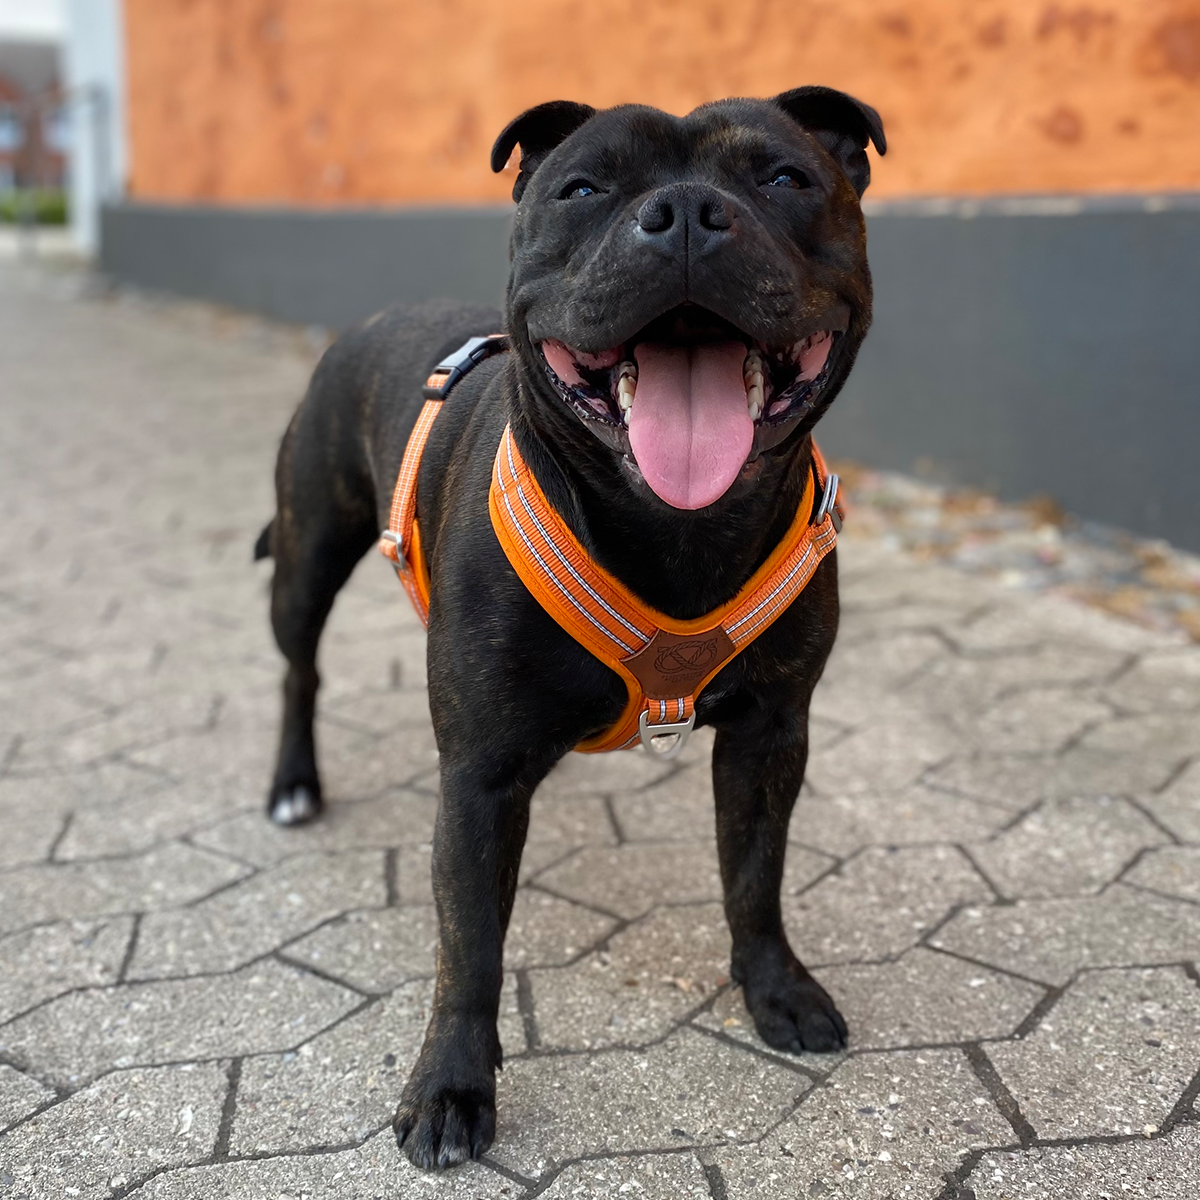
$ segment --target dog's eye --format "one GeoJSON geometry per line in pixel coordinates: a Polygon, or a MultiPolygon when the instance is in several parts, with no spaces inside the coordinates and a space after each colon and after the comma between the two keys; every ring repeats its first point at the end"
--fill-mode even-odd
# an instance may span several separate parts
{"type": "Polygon", "coordinates": [[[788,169],[779,173],[768,182],[767,186],[797,189],[803,189],[811,186],[810,181],[805,173],[798,170],[788,169]]]}
{"type": "Polygon", "coordinates": [[[576,180],[565,188],[560,198],[565,199],[577,199],[599,194],[601,189],[584,180],[576,180]]]}

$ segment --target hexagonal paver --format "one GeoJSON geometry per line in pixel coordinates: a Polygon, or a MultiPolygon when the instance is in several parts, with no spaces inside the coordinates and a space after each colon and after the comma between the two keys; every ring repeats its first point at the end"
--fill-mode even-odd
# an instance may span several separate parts
{"type": "Polygon", "coordinates": [[[298,936],[318,924],[351,909],[383,906],[387,899],[384,875],[384,857],[382,851],[349,851],[341,854],[309,855],[290,860],[188,908],[149,914],[141,922],[136,949],[126,977],[140,979],[232,970],[298,936]]]}
{"type": "Polygon", "coordinates": [[[719,1150],[716,1156],[729,1196],[807,1197],[845,1195],[880,1200],[890,1196],[936,1196],[949,1172],[975,1147],[1012,1143],[1014,1136],[960,1051],[924,1051],[866,1055],[851,1060],[836,1070],[829,1082],[809,1095],[796,1114],[755,1146],[719,1150]]]}
{"type": "Polygon", "coordinates": [[[1004,895],[1011,897],[1044,897],[1095,892],[1116,877],[1142,849],[1166,842],[1166,835],[1126,800],[1105,796],[1050,800],[992,839],[968,844],[975,861],[1004,895]]]}
{"type": "Polygon", "coordinates": [[[13,1124],[55,1098],[55,1092],[6,1064],[0,1063],[0,1131],[13,1124]]]}
{"type": "Polygon", "coordinates": [[[213,848],[263,866],[316,851],[335,851],[428,843],[432,838],[436,799],[426,793],[398,789],[370,800],[330,804],[319,821],[301,827],[283,828],[266,820],[261,807],[232,817],[197,833],[193,839],[197,845],[213,848]]]}
{"type": "Polygon", "coordinates": [[[847,855],[864,846],[898,846],[934,842],[967,842],[985,837],[1011,819],[1011,813],[1001,806],[988,804],[957,794],[915,786],[894,791],[833,796],[801,794],[791,819],[790,838],[832,854],[847,855]]]}
{"type": "MultiPolygon", "coordinates": [[[[389,997],[370,1006],[295,1051],[249,1058],[243,1064],[230,1147],[235,1154],[251,1155],[303,1149],[310,1146],[343,1144],[363,1139],[388,1124],[420,1048],[429,1019],[433,992],[433,982],[425,980],[401,986],[389,997]]],[[[515,979],[509,979],[501,998],[499,1032],[506,1059],[525,1050],[524,1028],[517,1000],[515,979]]]]}
{"type": "Polygon", "coordinates": [[[1200,1127],[1181,1125],[1164,1138],[1109,1145],[1064,1146],[985,1154],[967,1181],[977,1200],[1097,1200],[1101,1197],[1127,1200],[1194,1200],[1196,1189],[1196,1164],[1200,1159],[1200,1127]]]}
{"type": "Polygon", "coordinates": [[[1200,925],[1195,906],[1117,884],[1095,898],[1020,901],[1012,906],[964,909],[931,939],[933,944],[1049,984],[1065,984],[1079,968],[1179,962],[1200,957],[1200,925]]]}
{"type": "Polygon", "coordinates": [[[793,896],[785,886],[783,912],[797,954],[808,965],[874,960],[897,955],[912,946],[958,904],[991,898],[992,893],[962,854],[952,847],[934,846],[894,849],[869,848],[810,889],[793,896]]]}
{"type": "Polygon", "coordinates": [[[521,1186],[475,1162],[466,1164],[446,1173],[424,1173],[411,1166],[398,1149],[390,1129],[375,1136],[361,1146],[324,1153],[274,1157],[255,1161],[238,1161],[163,1173],[133,1193],[137,1200],[284,1200],[306,1200],[329,1197],[363,1200],[381,1198],[411,1200],[518,1200],[521,1186]]]}
{"type": "Polygon", "coordinates": [[[689,764],[655,784],[633,791],[623,791],[613,795],[612,804],[623,835],[628,841],[711,840],[715,837],[715,803],[710,764],[706,761],[689,764]]]}
{"type": "Polygon", "coordinates": [[[1129,712],[1195,711],[1200,709],[1200,654],[1195,647],[1176,647],[1169,651],[1146,654],[1129,670],[1125,671],[1105,689],[1105,694],[1115,704],[1129,712]]]}
{"type": "Polygon", "coordinates": [[[1113,712],[1109,706],[1088,696],[1059,687],[1021,689],[998,699],[978,714],[958,714],[950,718],[955,728],[978,747],[990,753],[1053,754],[1091,727],[1112,718],[1113,712]]]}
{"type": "Polygon", "coordinates": [[[499,1078],[497,1139],[491,1155],[501,1164],[534,1177],[556,1162],[582,1155],[656,1149],[676,1149],[756,1138],[788,1114],[811,1083],[777,1059],[748,1052],[686,1028],[645,1051],[615,1050],[589,1056],[546,1056],[527,1058],[508,1064],[499,1078]]]}
{"type": "Polygon", "coordinates": [[[504,955],[506,970],[535,966],[545,967],[566,965],[609,934],[618,925],[615,920],[576,903],[569,902],[533,888],[523,888],[518,891],[506,938],[504,955]]]}
{"type": "Polygon", "coordinates": [[[718,903],[659,910],[609,939],[606,948],[588,956],[569,968],[532,970],[529,974],[541,1043],[544,1047],[593,1048],[618,1044],[639,1046],[661,1036],[728,979],[730,939],[722,907],[718,903]]]}
{"type": "Polygon", "coordinates": [[[617,1158],[575,1164],[564,1169],[543,1194],[547,1200],[609,1200],[616,1197],[629,1197],[633,1200],[711,1200],[712,1193],[702,1164],[692,1153],[670,1153],[617,1158]]]}
{"type": "Polygon", "coordinates": [[[1125,881],[1200,904],[1200,846],[1168,846],[1146,853],[1124,877],[1125,881]]]}
{"type": "Polygon", "coordinates": [[[0,1029],[0,1049],[46,1078],[66,1086],[87,1080],[108,1069],[268,1051],[298,1045],[362,1002],[359,996],[300,970],[268,960],[237,973],[184,980],[136,984],[72,993],[50,1003],[0,1029]]]}
{"type": "Polygon", "coordinates": [[[0,1023],[48,999],[73,989],[114,983],[126,954],[134,924],[132,917],[119,917],[98,920],[60,922],[0,938],[0,1023]]]}
{"type": "Polygon", "coordinates": [[[1045,993],[1040,987],[922,948],[915,948],[894,963],[827,967],[816,973],[820,982],[830,992],[851,1029],[850,1045],[854,1050],[950,1043],[1010,1036],[1045,993]]]}
{"type": "Polygon", "coordinates": [[[170,843],[133,857],[25,867],[0,875],[0,931],[18,929],[55,920],[169,907],[200,898],[250,873],[248,866],[178,843],[170,843]]]}
{"type": "Polygon", "coordinates": [[[159,1170],[186,1165],[209,1157],[215,1147],[228,1080],[224,1064],[203,1064],[113,1072],[32,1119],[4,1139],[4,1167],[16,1178],[15,1189],[33,1200],[57,1200],[65,1196],[99,1200],[159,1170]]]}
{"type": "Polygon", "coordinates": [[[1200,843],[1200,758],[1181,772],[1161,791],[1140,796],[1140,800],[1158,819],[1178,837],[1185,842],[1200,843]]]}
{"type": "Polygon", "coordinates": [[[288,946],[285,953],[289,959],[310,965],[365,992],[384,993],[411,979],[430,976],[434,973],[437,942],[437,921],[433,905],[426,904],[349,913],[288,946]]]}
{"type": "Polygon", "coordinates": [[[961,741],[947,728],[935,720],[903,710],[890,720],[873,722],[830,747],[812,752],[805,780],[819,795],[828,795],[899,790],[917,782],[924,772],[961,748],[961,741]]]}
{"type": "Polygon", "coordinates": [[[1039,1137],[1055,1138],[1155,1132],[1195,1075],[1200,1058],[1200,994],[1194,982],[1176,967],[1147,970],[1088,972],[1079,979],[1026,1040],[989,1047],[992,1061],[1039,1137]]]}

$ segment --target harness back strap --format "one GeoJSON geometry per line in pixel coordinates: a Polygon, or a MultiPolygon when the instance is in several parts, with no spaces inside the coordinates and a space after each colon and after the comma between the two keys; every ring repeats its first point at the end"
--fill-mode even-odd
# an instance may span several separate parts
{"type": "MultiPolygon", "coordinates": [[[[593,560],[551,506],[521,455],[510,428],[506,428],[497,453],[489,503],[493,526],[508,559],[532,595],[573,638],[624,678],[629,695],[625,709],[614,728],[576,747],[588,753],[628,747],[639,740],[663,756],[677,751],[694,722],[694,703],[700,692],[725,664],[774,622],[807,585],[822,558],[835,547],[840,518],[833,492],[826,486],[814,524],[815,480],[811,473],[790,530],[764,563],[731,601],[703,617],[681,622],[651,608],[593,560]],[[680,735],[667,753],[657,749],[656,733],[680,735]]],[[[836,486],[814,445],[816,474],[836,486]]]]}
{"type": "Polygon", "coordinates": [[[393,496],[388,529],[381,535],[379,549],[392,563],[423,624],[428,625],[430,583],[427,565],[421,546],[419,524],[416,518],[417,488],[420,464],[435,420],[447,395],[456,383],[475,366],[494,354],[508,349],[507,335],[495,334],[472,339],[437,366],[426,380],[423,391],[425,401],[407,443],[393,496]]]}

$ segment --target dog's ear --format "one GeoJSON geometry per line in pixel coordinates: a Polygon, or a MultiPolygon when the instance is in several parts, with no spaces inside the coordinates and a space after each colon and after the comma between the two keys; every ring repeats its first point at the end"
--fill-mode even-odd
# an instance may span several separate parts
{"type": "Polygon", "coordinates": [[[503,170],[517,143],[521,148],[520,170],[513,189],[513,200],[519,201],[529,179],[545,156],[590,118],[596,111],[593,107],[569,101],[550,101],[526,110],[507,125],[495,142],[491,154],[491,166],[494,173],[503,170]]]}
{"type": "Polygon", "coordinates": [[[870,167],[866,152],[868,141],[872,142],[880,155],[886,154],[886,140],[880,116],[874,108],[840,91],[825,86],[805,86],[781,93],[773,101],[798,123],[817,137],[842,167],[860,198],[870,182],[870,167]]]}

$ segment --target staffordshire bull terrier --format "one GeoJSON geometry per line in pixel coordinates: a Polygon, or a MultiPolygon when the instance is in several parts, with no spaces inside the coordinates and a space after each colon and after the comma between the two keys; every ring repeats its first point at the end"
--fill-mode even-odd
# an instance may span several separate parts
{"type": "MultiPolygon", "coordinates": [[[[524,586],[488,517],[494,465],[506,429],[548,503],[592,561],[644,604],[678,623],[701,618],[729,602],[768,560],[813,492],[813,427],[844,384],[870,322],[872,293],[860,199],[869,181],[868,143],[885,152],[884,130],[874,109],[829,87],[801,87],[767,100],[732,99],[703,105],[683,118],[632,104],[602,111],[563,100],[530,108],[500,133],[490,160],[498,172],[520,146],[506,313],[449,302],[391,309],[343,335],[324,356],[280,446],[276,512],[256,550],[275,559],[270,616],[286,664],[281,742],[268,813],[283,825],[315,819],[322,805],[313,734],[318,640],[339,588],[388,524],[394,488],[430,371],[471,337],[506,330],[509,345],[467,373],[443,402],[421,459],[415,500],[432,593],[428,630],[429,699],[440,759],[441,793],[431,860],[439,923],[436,990],[428,1032],[393,1121],[398,1142],[417,1166],[440,1169],[481,1155],[493,1141],[503,948],[534,789],[565,753],[613,728],[631,704],[628,683],[566,631],[524,586]]],[[[762,633],[735,653],[694,699],[695,724],[712,726],[717,845],[732,948],[731,970],[761,1038],[777,1051],[835,1051],[848,1034],[833,1001],[794,955],[782,926],[780,892],[790,815],[805,773],[809,702],[838,630],[836,553],[827,554],[806,586],[762,633]]]]}

